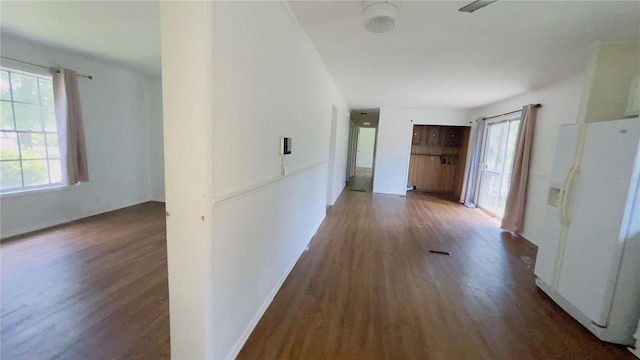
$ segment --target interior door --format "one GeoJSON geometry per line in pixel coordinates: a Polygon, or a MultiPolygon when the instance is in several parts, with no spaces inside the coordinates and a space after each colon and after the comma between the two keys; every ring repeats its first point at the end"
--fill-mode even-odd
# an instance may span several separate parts
{"type": "Polygon", "coordinates": [[[511,174],[517,141],[520,119],[512,119],[498,122],[488,123],[485,129],[478,196],[477,202],[478,206],[493,215],[499,218],[503,216],[511,178],[511,174]]]}
{"type": "Polygon", "coordinates": [[[357,145],[357,157],[356,161],[357,167],[364,168],[373,168],[373,161],[375,141],[375,136],[376,128],[367,128],[361,127],[359,129],[359,133],[357,145]]]}

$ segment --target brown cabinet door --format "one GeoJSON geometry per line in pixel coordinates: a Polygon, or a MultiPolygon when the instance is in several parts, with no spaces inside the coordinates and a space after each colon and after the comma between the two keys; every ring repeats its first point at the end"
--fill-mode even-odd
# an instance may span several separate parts
{"type": "Polygon", "coordinates": [[[443,136],[442,145],[449,147],[460,147],[462,139],[463,132],[463,128],[457,127],[445,127],[443,132],[444,132],[443,136]]]}
{"type": "Polygon", "coordinates": [[[446,164],[442,164],[440,168],[440,173],[439,186],[438,191],[447,192],[452,192],[454,188],[455,169],[455,165],[446,164]]]}
{"type": "Polygon", "coordinates": [[[426,139],[425,144],[428,145],[440,145],[441,131],[441,127],[439,126],[426,126],[426,139]]]}
{"type": "Polygon", "coordinates": [[[412,144],[415,145],[420,145],[422,141],[422,130],[423,126],[418,125],[414,125],[413,128],[412,144]]]}
{"type": "Polygon", "coordinates": [[[440,181],[441,165],[438,156],[422,155],[417,155],[415,154],[410,156],[409,182],[416,187],[417,190],[424,191],[439,191],[440,181]]]}

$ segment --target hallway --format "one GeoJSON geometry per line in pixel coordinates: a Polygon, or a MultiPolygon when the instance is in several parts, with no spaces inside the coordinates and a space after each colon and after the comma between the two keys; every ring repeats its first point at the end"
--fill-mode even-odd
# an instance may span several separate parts
{"type": "Polygon", "coordinates": [[[346,189],[350,191],[367,192],[372,192],[373,186],[373,181],[371,169],[360,168],[356,168],[355,175],[350,178],[347,184],[346,189]]]}
{"type": "Polygon", "coordinates": [[[534,284],[533,265],[537,248],[525,240],[503,232],[484,213],[431,195],[411,194],[406,197],[346,191],[330,211],[325,221],[242,349],[237,359],[571,359],[634,359],[626,349],[599,341],[546,297],[534,284]],[[428,250],[450,251],[452,256],[432,254],[428,250]]]}

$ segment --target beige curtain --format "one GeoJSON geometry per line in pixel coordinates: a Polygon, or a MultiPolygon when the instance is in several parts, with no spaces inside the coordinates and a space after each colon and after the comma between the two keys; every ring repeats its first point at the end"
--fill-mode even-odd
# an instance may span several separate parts
{"type": "Polygon", "coordinates": [[[82,112],[76,72],[62,68],[53,70],[53,78],[54,96],[60,153],[62,165],[62,182],[65,184],[75,184],[81,181],[85,182],[89,181],[86,146],[85,139],[82,112]]]}
{"type": "Polygon", "coordinates": [[[532,145],[535,125],[537,110],[535,105],[531,104],[523,107],[521,118],[518,140],[512,172],[510,187],[505,207],[505,211],[500,228],[513,232],[520,232],[522,228],[526,198],[526,190],[529,172],[529,165],[532,145]]]}
{"type": "Polygon", "coordinates": [[[476,208],[476,204],[474,202],[474,198],[477,192],[476,181],[479,175],[479,164],[482,150],[482,146],[485,123],[485,118],[478,118],[476,128],[476,136],[472,147],[471,160],[469,166],[466,170],[465,178],[463,182],[463,189],[460,201],[467,207],[472,208],[476,208]]]}

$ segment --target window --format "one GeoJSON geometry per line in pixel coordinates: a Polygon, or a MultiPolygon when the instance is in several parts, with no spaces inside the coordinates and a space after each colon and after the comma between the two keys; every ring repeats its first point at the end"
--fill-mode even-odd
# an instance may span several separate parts
{"type": "Polygon", "coordinates": [[[492,122],[486,124],[483,143],[484,147],[482,155],[482,164],[480,176],[480,183],[477,202],[478,206],[498,218],[502,218],[504,215],[507,197],[509,192],[512,169],[516,149],[520,123],[520,118],[514,118],[509,120],[492,122]]]}
{"type": "Polygon", "coordinates": [[[54,104],[52,76],[41,75],[0,67],[0,80],[1,84],[0,95],[0,193],[12,192],[37,188],[47,187],[61,184],[61,164],[54,104]]]}

